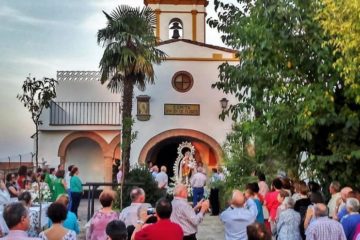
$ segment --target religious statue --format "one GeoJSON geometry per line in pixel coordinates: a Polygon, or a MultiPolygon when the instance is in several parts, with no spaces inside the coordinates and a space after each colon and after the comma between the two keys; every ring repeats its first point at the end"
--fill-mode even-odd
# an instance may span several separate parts
{"type": "Polygon", "coordinates": [[[186,150],[185,155],[181,162],[181,174],[182,178],[187,177],[190,175],[191,171],[190,160],[190,156],[191,152],[186,150]]]}
{"type": "Polygon", "coordinates": [[[189,142],[184,142],[179,145],[178,150],[178,156],[175,162],[174,167],[174,172],[175,182],[178,183],[182,183],[186,185],[189,185],[189,180],[191,176],[192,171],[196,168],[196,162],[194,157],[195,151],[195,149],[193,145],[189,142]]]}

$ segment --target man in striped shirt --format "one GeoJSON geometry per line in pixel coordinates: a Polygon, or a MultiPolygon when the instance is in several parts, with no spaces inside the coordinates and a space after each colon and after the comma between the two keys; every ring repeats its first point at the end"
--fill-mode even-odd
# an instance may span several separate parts
{"type": "Polygon", "coordinates": [[[177,184],[174,189],[174,198],[172,202],[172,208],[173,208],[171,216],[171,221],[180,225],[184,233],[184,240],[196,240],[197,227],[202,221],[205,213],[209,208],[209,200],[201,201],[193,208],[190,206],[187,200],[188,193],[186,185],[181,184],[177,184]],[[200,209],[200,211],[196,214],[195,212],[200,209]]]}
{"type": "Polygon", "coordinates": [[[309,240],[346,240],[346,238],[342,225],[338,222],[329,218],[328,215],[328,210],[326,205],[320,203],[315,205],[314,209],[314,213],[316,218],[316,220],[312,222],[309,226],[306,231],[306,239],[309,240]]]}

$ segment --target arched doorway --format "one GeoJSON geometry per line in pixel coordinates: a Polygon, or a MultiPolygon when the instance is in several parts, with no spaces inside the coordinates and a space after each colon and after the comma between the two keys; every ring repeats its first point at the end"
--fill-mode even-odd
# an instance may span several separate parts
{"type": "Polygon", "coordinates": [[[173,178],[174,174],[172,170],[174,164],[177,157],[177,149],[180,144],[185,141],[189,141],[191,140],[184,137],[173,137],[175,138],[170,138],[163,141],[157,144],[148,154],[146,161],[147,163],[152,162],[154,166],[155,165],[159,166],[159,168],[163,165],[167,167],[168,171],[168,176],[173,178]]]}
{"type": "Polygon", "coordinates": [[[188,129],[172,129],[159,134],[150,139],[144,146],[140,153],[139,160],[140,164],[147,164],[151,162],[155,165],[161,166],[164,165],[168,168],[168,174],[170,178],[174,174],[172,170],[174,163],[177,157],[177,149],[180,144],[185,141],[190,142],[195,148],[195,159],[198,163],[202,163],[206,169],[216,167],[221,164],[222,158],[222,151],[220,145],[211,137],[199,131],[188,129]]]}
{"type": "Polygon", "coordinates": [[[80,176],[83,182],[104,182],[105,180],[104,166],[103,155],[102,149],[98,143],[88,138],[78,138],[70,143],[67,148],[66,153],[66,165],[74,165],[78,167],[80,172],[79,176],[80,176]]]}
{"type": "Polygon", "coordinates": [[[112,182],[112,173],[114,160],[120,157],[120,149],[119,145],[120,141],[120,136],[117,132],[110,143],[107,143],[103,137],[96,132],[86,131],[79,131],[75,132],[72,132],[63,139],[59,146],[58,154],[61,163],[67,166],[74,164],[80,167],[80,171],[84,173],[83,182],[112,182]]]}

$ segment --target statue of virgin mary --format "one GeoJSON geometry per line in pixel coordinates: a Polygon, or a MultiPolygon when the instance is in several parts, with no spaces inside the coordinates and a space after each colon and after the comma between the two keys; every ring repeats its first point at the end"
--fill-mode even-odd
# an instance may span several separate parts
{"type": "Polygon", "coordinates": [[[176,183],[182,183],[186,185],[190,184],[189,183],[189,180],[191,176],[192,171],[196,166],[196,162],[194,158],[195,149],[193,145],[189,142],[184,142],[179,145],[178,150],[178,156],[175,162],[174,167],[174,171],[175,179],[176,183]],[[183,152],[185,152],[184,156],[183,152]]]}

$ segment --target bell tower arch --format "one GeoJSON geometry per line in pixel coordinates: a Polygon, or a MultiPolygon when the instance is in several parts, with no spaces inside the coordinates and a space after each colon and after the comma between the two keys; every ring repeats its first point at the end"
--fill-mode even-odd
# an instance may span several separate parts
{"type": "Polygon", "coordinates": [[[208,0],[144,0],[144,4],[155,11],[157,19],[156,30],[156,36],[160,41],[164,41],[172,39],[187,39],[199,42],[205,43],[205,31],[206,25],[205,21],[206,13],[206,7],[208,4],[208,0]]]}

